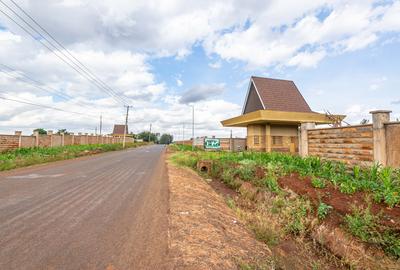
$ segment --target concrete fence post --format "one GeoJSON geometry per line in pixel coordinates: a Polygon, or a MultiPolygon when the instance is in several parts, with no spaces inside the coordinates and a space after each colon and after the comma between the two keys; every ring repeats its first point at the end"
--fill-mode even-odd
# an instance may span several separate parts
{"type": "Polygon", "coordinates": [[[305,157],[308,156],[309,151],[308,148],[308,130],[316,128],[315,127],[315,123],[310,123],[306,122],[308,123],[301,123],[300,129],[300,133],[299,152],[301,157],[305,157]]]}
{"type": "Polygon", "coordinates": [[[48,137],[49,135],[50,137],[50,147],[54,146],[53,145],[53,131],[49,130],[47,132],[48,137]]]}
{"type": "Polygon", "coordinates": [[[373,132],[373,146],[374,162],[386,166],[387,164],[386,140],[385,128],[384,124],[390,121],[390,115],[391,111],[387,110],[377,110],[375,111],[371,111],[372,116],[373,132]]]}
{"type": "Polygon", "coordinates": [[[18,148],[21,148],[22,144],[22,131],[15,131],[15,136],[18,136],[18,148]]]}
{"type": "Polygon", "coordinates": [[[35,138],[35,146],[38,147],[39,147],[39,132],[38,131],[34,131],[33,135],[35,138]]]}
{"type": "Polygon", "coordinates": [[[73,132],[70,133],[71,137],[71,145],[74,145],[74,139],[75,137],[73,132]]]}
{"type": "Polygon", "coordinates": [[[64,142],[65,138],[65,134],[64,133],[60,133],[61,137],[61,146],[65,146],[65,140],[64,142]]]}

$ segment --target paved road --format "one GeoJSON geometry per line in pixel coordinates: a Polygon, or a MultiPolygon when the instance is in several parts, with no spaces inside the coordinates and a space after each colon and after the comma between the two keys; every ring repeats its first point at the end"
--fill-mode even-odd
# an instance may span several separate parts
{"type": "Polygon", "coordinates": [[[164,167],[162,146],[150,146],[141,148],[109,153],[16,170],[0,174],[0,269],[105,269],[109,270],[144,269],[166,269],[168,217],[168,184],[164,167]]]}

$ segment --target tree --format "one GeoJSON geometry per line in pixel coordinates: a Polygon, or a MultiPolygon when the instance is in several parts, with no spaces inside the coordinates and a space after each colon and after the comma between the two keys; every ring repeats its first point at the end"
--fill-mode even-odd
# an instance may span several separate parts
{"type": "Polygon", "coordinates": [[[57,134],[60,134],[58,135],[62,134],[69,135],[69,131],[68,133],[66,129],[59,129],[57,132],[57,134]]]}
{"type": "Polygon", "coordinates": [[[161,144],[168,144],[172,143],[173,139],[173,136],[169,134],[162,134],[160,139],[159,142],[161,144]]]}
{"type": "Polygon", "coordinates": [[[47,131],[45,129],[41,128],[36,128],[38,129],[34,129],[33,132],[37,132],[41,135],[46,135],[47,133],[47,131]]]}
{"type": "Polygon", "coordinates": [[[142,132],[138,134],[137,133],[137,138],[140,139],[141,139],[146,142],[152,142],[156,143],[158,142],[156,134],[148,132],[149,131],[144,131],[142,132]]]}
{"type": "Polygon", "coordinates": [[[369,120],[367,119],[362,119],[360,122],[361,125],[364,125],[369,123],[369,120]]]}

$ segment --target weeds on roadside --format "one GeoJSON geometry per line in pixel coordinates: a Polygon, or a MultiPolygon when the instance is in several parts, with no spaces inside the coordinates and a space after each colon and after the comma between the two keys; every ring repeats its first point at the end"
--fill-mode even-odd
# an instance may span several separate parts
{"type": "Polygon", "coordinates": [[[364,209],[358,208],[354,208],[352,214],[346,215],[345,219],[346,227],[350,233],[365,242],[373,244],[380,246],[384,249],[386,253],[393,256],[398,259],[400,258],[400,235],[396,232],[391,229],[379,225],[378,221],[379,217],[371,213],[370,207],[364,209]]]}
{"type": "MultiPolygon", "coordinates": [[[[119,150],[123,149],[122,144],[91,144],[89,145],[73,145],[54,147],[39,148],[37,147],[16,149],[0,153],[0,171],[2,171],[31,165],[44,163],[48,162],[68,159],[89,154],[119,150]]],[[[136,147],[142,145],[144,143],[127,143],[125,147],[136,147]]]]}
{"type": "MultiPolygon", "coordinates": [[[[371,192],[375,195],[375,202],[383,202],[392,208],[400,204],[400,169],[383,168],[378,165],[374,165],[368,168],[362,168],[358,166],[353,167],[351,171],[344,163],[322,160],[316,157],[310,157],[304,158],[277,152],[269,153],[243,152],[237,153],[225,152],[185,151],[191,147],[183,146],[171,146],[178,147],[184,154],[193,156],[192,162],[204,159],[210,159],[214,161],[214,166],[219,168],[217,170],[213,170],[213,174],[217,174],[230,167],[234,167],[238,170],[233,171],[243,181],[255,181],[255,168],[258,167],[264,168],[268,175],[277,178],[287,174],[296,173],[303,177],[312,177],[312,184],[317,188],[325,188],[327,180],[335,186],[343,193],[350,194],[359,191],[371,192]]],[[[193,167],[193,163],[188,161],[190,167],[193,167]]],[[[257,185],[260,183],[252,182],[257,185]]]]}
{"type": "Polygon", "coordinates": [[[320,220],[321,220],[325,219],[329,212],[332,208],[333,207],[329,205],[322,202],[321,201],[317,209],[317,215],[320,220]]]}

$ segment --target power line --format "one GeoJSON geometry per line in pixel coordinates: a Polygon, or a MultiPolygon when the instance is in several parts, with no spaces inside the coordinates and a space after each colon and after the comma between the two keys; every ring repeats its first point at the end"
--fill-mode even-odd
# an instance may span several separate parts
{"type": "MultiPolygon", "coordinates": [[[[28,22],[23,18],[13,9],[1,0],[0,1],[1,3],[13,13],[21,20],[31,29],[37,34],[50,44],[57,52],[61,54],[74,64],[74,65],[82,71],[86,73],[85,75],[87,75],[88,73],[72,60],[61,50],[50,41],[35,28],[28,22]]],[[[110,94],[109,90],[105,89],[101,85],[98,81],[98,79],[94,79],[92,76],[88,76],[89,78],[85,76],[84,77],[89,80],[97,86],[97,87],[102,88],[108,93],[110,94]]],[[[14,2],[13,2],[17,7],[18,8],[32,20],[33,20],[35,24],[38,24],[35,20],[24,11],[19,5],[14,2]]],[[[123,104],[123,99],[118,96],[115,92],[111,92],[111,95],[115,98],[119,99],[123,104]]],[[[46,45],[40,40],[39,41],[39,42],[52,52],[55,54],[61,59],[59,55],[58,55],[50,48],[46,45]]],[[[76,70],[75,68],[68,63],[67,64],[71,67],[75,69],[79,74],[83,76],[81,72],[76,70]]],[[[5,14],[5,15],[16,23],[16,21],[14,20],[8,15],[3,12],[1,13],[5,14]]],[[[27,33],[31,35],[35,40],[36,38],[28,31],[27,33]]],[[[28,30],[25,28],[21,28],[25,31],[28,30]]],[[[44,28],[40,26],[41,29],[45,29],[44,28]]],[[[17,25],[21,27],[21,25],[17,24],[17,25]]],[[[61,47],[65,48],[64,46],[61,47]]],[[[63,59],[62,60],[65,62],[63,59]]]]}
{"type": "MultiPolygon", "coordinates": [[[[112,97],[118,102],[125,105],[126,100],[116,93],[112,88],[107,85],[96,76],[84,65],[74,56],[75,61],[61,50],[48,39],[43,35],[34,27],[17,13],[17,12],[1,0],[0,2],[21,20],[31,29],[35,32],[33,33],[29,30],[18,22],[7,13],[1,10],[0,11],[2,13],[33,38],[38,41],[61,60],[73,69],[79,74],[85,78],[101,90],[105,92],[112,97]],[[43,40],[37,38],[34,34],[35,33],[38,35],[48,43],[49,45],[43,42],[43,40]],[[77,65],[76,61],[79,63],[77,65]],[[84,66],[84,68],[81,67],[84,66]]],[[[49,33],[42,27],[30,16],[19,6],[14,2],[13,2],[16,6],[28,16],[35,24],[39,25],[43,32],[49,33]]],[[[57,41],[60,47],[67,51],[69,55],[72,55],[61,43],[57,41]]],[[[56,41],[52,35],[51,38],[56,41]]]]}
{"type": "Polygon", "coordinates": [[[10,71],[2,70],[0,68],[0,72],[1,72],[12,78],[26,83],[38,89],[56,96],[67,101],[72,100],[75,104],[89,108],[91,108],[86,104],[82,102],[78,101],[75,101],[74,98],[64,93],[53,88],[47,86],[45,87],[44,83],[34,79],[33,78],[10,67],[6,65],[0,63],[0,66],[2,66],[8,69],[10,71]],[[25,78],[21,78],[17,76],[13,76],[10,72],[14,72],[25,78]]]}
{"type": "Polygon", "coordinates": [[[19,103],[24,104],[35,106],[50,109],[60,111],[70,113],[81,115],[84,115],[97,118],[98,116],[93,115],[80,112],[71,111],[58,108],[46,105],[33,103],[28,101],[23,100],[19,100],[11,98],[8,98],[1,96],[0,95],[0,99],[11,101],[19,103]]]}
{"type": "Polygon", "coordinates": [[[64,46],[50,33],[43,27],[31,16],[19,5],[14,1],[10,0],[17,8],[21,11],[33,22],[45,33],[58,45],[65,50],[68,55],[69,55],[75,60],[82,66],[84,67],[87,72],[97,79],[103,85],[108,89],[115,94],[116,94],[114,90],[99,78],[84,64],[77,58],[64,46]]]}

